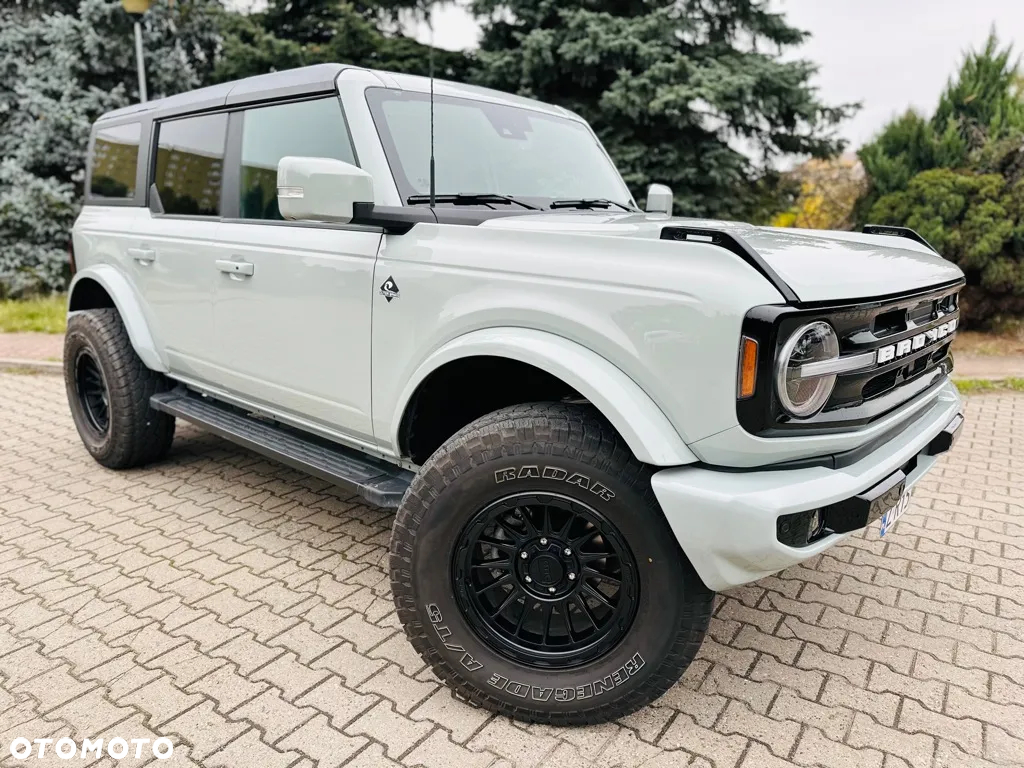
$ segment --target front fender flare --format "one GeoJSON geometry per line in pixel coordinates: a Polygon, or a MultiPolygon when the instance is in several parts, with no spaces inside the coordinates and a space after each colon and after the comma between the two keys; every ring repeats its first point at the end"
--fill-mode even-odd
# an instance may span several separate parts
{"type": "Polygon", "coordinates": [[[119,270],[108,264],[98,264],[77,272],[69,288],[69,308],[77,285],[87,279],[93,280],[103,287],[112,300],[126,329],[133,347],[145,366],[152,370],[166,373],[168,369],[157,348],[140,302],[134,289],[128,280],[119,270]]]}
{"type": "Polygon", "coordinates": [[[447,363],[463,358],[478,356],[506,357],[546,371],[572,387],[590,402],[616,429],[639,460],[657,466],[675,466],[693,463],[699,460],[687,447],[662,411],[626,373],[602,357],[575,342],[550,333],[526,328],[503,327],[478,330],[455,338],[433,352],[416,370],[402,391],[391,425],[391,444],[399,446],[399,432],[403,415],[419,385],[433,372],[447,363]]]}

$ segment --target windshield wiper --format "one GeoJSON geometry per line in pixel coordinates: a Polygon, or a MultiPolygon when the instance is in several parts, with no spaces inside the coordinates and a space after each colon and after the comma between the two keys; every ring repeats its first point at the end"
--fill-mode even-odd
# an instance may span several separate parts
{"type": "Polygon", "coordinates": [[[599,198],[593,198],[591,199],[584,198],[580,199],[575,199],[555,200],[550,205],[550,209],[568,208],[583,209],[606,209],[612,206],[617,206],[627,211],[634,212],[634,209],[622,203],[607,199],[599,198]]]}
{"type": "MultiPolygon", "coordinates": [[[[493,193],[459,193],[455,194],[436,194],[433,199],[437,203],[447,203],[456,205],[497,204],[514,204],[530,210],[538,210],[536,206],[531,205],[510,196],[493,193]]],[[[429,204],[431,200],[429,195],[412,195],[406,199],[407,205],[429,204]]]]}

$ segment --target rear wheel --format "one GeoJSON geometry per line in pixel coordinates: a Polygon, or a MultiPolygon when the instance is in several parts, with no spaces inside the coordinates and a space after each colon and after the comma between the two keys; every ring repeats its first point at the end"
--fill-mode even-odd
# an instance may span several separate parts
{"type": "Polygon", "coordinates": [[[556,724],[600,723],[632,712],[666,692],[699,650],[710,617],[713,597],[686,560],[656,502],[650,484],[650,469],[636,460],[614,430],[590,408],[557,404],[514,406],[483,417],[453,436],[421,469],[397,513],[391,544],[392,587],[401,620],[415,647],[438,675],[473,702],[519,719],[556,724]]]}
{"type": "Polygon", "coordinates": [[[135,352],[116,309],[101,309],[77,312],[70,317],[64,343],[64,372],[67,395],[72,416],[83,443],[95,460],[109,468],[119,469],[137,466],[162,458],[170,448],[174,432],[174,418],[149,407],[151,395],[168,388],[169,382],[164,376],[145,367],[135,352]]]}

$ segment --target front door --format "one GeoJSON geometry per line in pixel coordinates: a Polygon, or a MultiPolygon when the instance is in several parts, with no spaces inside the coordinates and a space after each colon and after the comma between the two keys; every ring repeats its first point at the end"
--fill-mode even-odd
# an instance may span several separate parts
{"type": "Polygon", "coordinates": [[[369,229],[282,221],[276,202],[276,170],[279,159],[288,155],[332,158],[356,162],[337,96],[249,109],[232,115],[230,134],[241,145],[228,155],[239,158],[238,217],[223,220],[218,231],[217,253],[213,261],[218,273],[214,298],[214,323],[221,387],[277,413],[283,412],[366,445],[373,445],[370,402],[370,328],[373,269],[382,234],[369,229]]]}

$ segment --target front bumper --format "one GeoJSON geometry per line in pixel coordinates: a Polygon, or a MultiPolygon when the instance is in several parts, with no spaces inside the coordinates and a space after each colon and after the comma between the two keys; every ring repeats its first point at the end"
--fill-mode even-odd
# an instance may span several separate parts
{"type": "Polygon", "coordinates": [[[812,557],[844,540],[852,531],[874,521],[892,497],[893,480],[909,490],[932,468],[939,454],[950,448],[961,423],[961,401],[953,382],[947,381],[926,409],[914,414],[897,434],[872,451],[838,470],[815,465],[797,469],[723,470],[689,465],[657,472],[652,479],[653,490],[685,554],[707,586],[716,591],[754,581],[812,557]],[[843,532],[832,533],[799,548],[780,542],[780,517],[827,507],[838,521],[842,512],[847,513],[843,532]]]}

